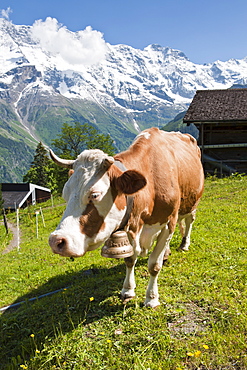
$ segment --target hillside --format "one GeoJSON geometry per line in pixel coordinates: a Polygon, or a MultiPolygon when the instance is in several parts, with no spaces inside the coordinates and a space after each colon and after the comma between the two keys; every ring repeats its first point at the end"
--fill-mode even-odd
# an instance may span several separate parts
{"type": "Polygon", "coordinates": [[[101,34],[89,28],[78,32],[72,32],[59,25],[56,19],[47,18],[44,22],[36,21],[33,26],[15,25],[5,19],[0,19],[0,151],[1,181],[21,181],[23,175],[29,166],[33,151],[39,140],[49,146],[52,140],[59,132],[62,124],[78,121],[91,123],[103,133],[108,134],[114,139],[117,152],[125,149],[131,142],[137,133],[150,126],[163,127],[180,113],[185,111],[190,103],[197,89],[223,89],[239,85],[246,85],[247,58],[240,60],[231,59],[225,62],[217,61],[213,63],[200,65],[190,61],[182,51],[158,45],[149,45],[142,50],[135,49],[127,45],[110,45],[103,40],[101,34]],[[97,46],[87,49],[85,42],[87,35],[93,35],[97,46]],[[48,34],[49,24],[54,30],[53,36],[48,34]],[[19,158],[15,159],[18,152],[19,158]]]}
{"type": "Polygon", "coordinates": [[[179,131],[183,133],[188,133],[195,137],[197,140],[198,138],[198,129],[192,124],[189,126],[188,126],[183,123],[183,119],[186,112],[187,111],[179,113],[173,120],[172,120],[165,125],[162,129],[166,131],[179,131]]]}

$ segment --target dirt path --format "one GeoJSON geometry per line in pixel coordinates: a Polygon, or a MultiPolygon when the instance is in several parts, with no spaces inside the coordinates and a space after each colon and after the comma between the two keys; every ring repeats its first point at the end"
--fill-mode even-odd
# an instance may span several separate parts
{"type": "MultiPolygon", "coordinates": [[[[3,250],[2,254],[4,254],[8,253],[13,249],[18,247],[18,236],[17,227],[13,224],[8,222],[9,233],[10,231],[12,234],[12,238],[8,246],[3,250]]],[[[19,241],[20,243],[20,240],[19,241]]]]}

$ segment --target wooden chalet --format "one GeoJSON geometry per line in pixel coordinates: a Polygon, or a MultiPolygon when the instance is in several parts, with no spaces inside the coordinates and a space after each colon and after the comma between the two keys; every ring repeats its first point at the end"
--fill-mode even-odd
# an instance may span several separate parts
{"type": "Polygon", "coordinates": [[[45,201],[51,198],[51,190],[47,188],[36,185],[29,183],[2,183],[2,197],[4,201],[4,209],[12,210],[16,210],[18,208],[24,208],[30,205],[34,205],[41,202],[45,201]]]}
{"type": "Polygon", "coordinates": [[[195,95],[184,117],[183,122],[189,125],[193,123],[199,130],[199,134],[198,143],[202,152],[202,160],[205,172],[212,174],[216,173],[221,176],[236,173],[243,173],[247,174],[247,87],[240,89],[216,90],[198,90],[195,95]]]}

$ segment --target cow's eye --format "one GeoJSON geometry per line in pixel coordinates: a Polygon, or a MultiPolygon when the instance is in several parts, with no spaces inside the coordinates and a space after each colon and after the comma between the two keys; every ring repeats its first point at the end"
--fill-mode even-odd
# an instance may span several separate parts
{"type": "Polygon", "coordinates": [[[94,192],[90,194],[89,199],[91,201],[99,200],[101,195],[101,193],[99,192],[94,192]]]}

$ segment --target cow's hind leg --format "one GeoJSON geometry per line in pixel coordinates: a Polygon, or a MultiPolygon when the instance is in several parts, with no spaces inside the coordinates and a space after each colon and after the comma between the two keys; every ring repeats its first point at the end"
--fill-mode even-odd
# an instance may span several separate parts
{"type": "Polygon", "coordinates": [[[135,266],[137,260],[137,256],[136,252],[133,256],[125,258],[126,270],[126,275],[121,293],[121,297],[124,304],[125,303],[135,297],[135,286],[136,288],[134,272],[135,266]]]}
{"type": "Polygon", "coordinates": [[[191,213],[186,215],[182,217],[180,216],[178,221],[179,223],[180,231],[182,235],[182,241],[178,249],[183,251],[187,251],[189,250],[190,242],[190,237],[193,223],[195,219],[195,217],[196,211],[192,211],[191,213]],[[182,222],[184,222],[185,227],[183,227],[182,222]]]}
{"type": "Polygon", "coordinates": [[[148,267],[150,275],[149,285],[147,289],[146,294],[145,306],[153,308],[159,305],[158,282],[158,276],[163,264],[164,255],[169,251],[169,244],[173,234],[173,231],[169,230],[168,226],[166,225],[161,232],[158,237],[156,246],[152,252],[149,257],[148,263],[148,267]]]}

